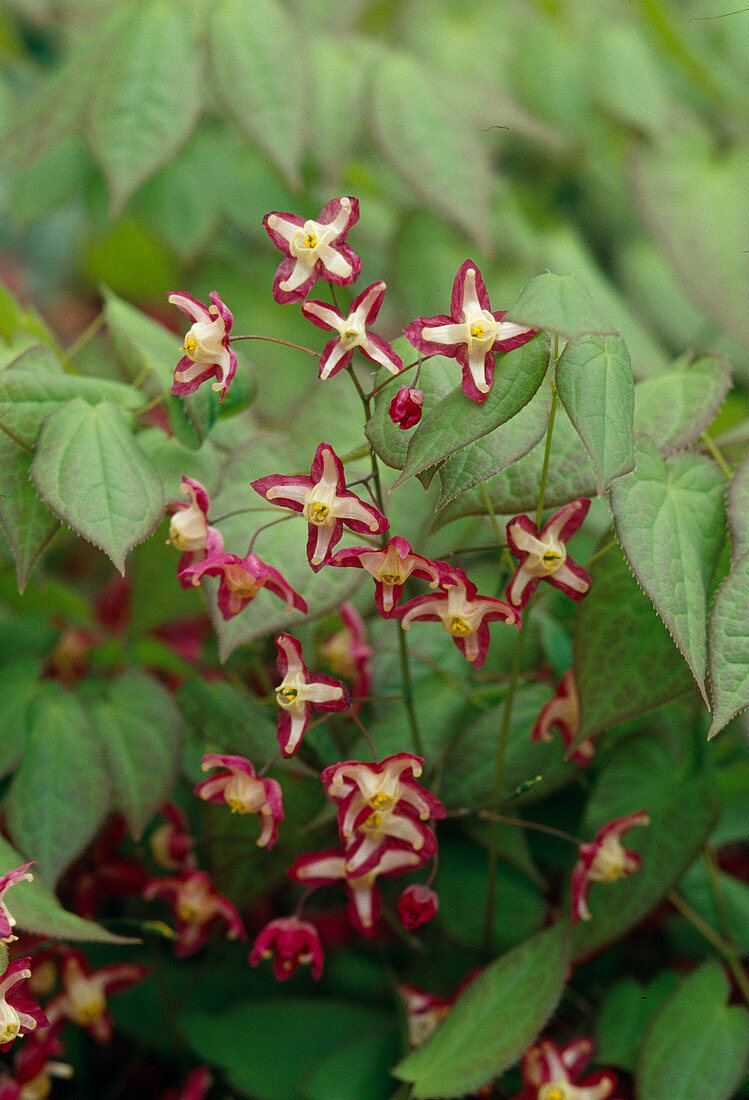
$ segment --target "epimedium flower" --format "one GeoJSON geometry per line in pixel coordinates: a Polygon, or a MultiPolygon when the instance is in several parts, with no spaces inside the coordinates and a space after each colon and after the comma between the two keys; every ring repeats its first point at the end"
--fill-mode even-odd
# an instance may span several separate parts
{"type": "Polygon", "coordinates": [[[397,910],[400,921],[407,930],[412,930],[424,923],[431,921],[437,912],[439,905],[438,894],[428,886],[423,884],[415,884],[405,888],[398,902],[397,910]]]}
{"type": "Polygon", "coordinates": [[[337,309],[321,301],[311,300],[303,302],[301,308],[304,315],[318,327],[327,331],[335,331],[338,335],[327,343],[320,358],[319,379],[326,380],[348,366],[357,347],[368,358],[394,375],[400,373],[403,367],[402,360],[385,340],[367,330],[377,317],[383,302],[386,286],[383,281],[369,286],[352,301],[348,315],[344,317],[337,309]]]}
{"type": "Polygon", "coordinates": [[[59,1027],[42,1027],[32,1032],[21,1045],[13,1060],[13,1077],[4,1075],[0,1080],[0,1100],[44,1100],[51,1092],[52,1084],[50,1077],[69,1079],[73,1074],[72,1066],[52,1060],[64,1050],[58,1038],[59,1027]]]}
{"type": "Polygon", "coordinates": [[[440,621],[466,659],[478,670],[484,665],[490,642],[489,622],[499,620],[520,627],[520,616],[517,610],[498,598],[478,596],[476,587],[458,567],[444,568],[440,582],[443,591],[433,596],[416,597],[396,610],[395,616],[400,619],[402,628],[409,629],[411,622],[421,620],[440,621]]]}
{"type": "Polygon", "coordinates": [[[527,605],[540,580],[544,579],[574,600],[582,599],[592,585],[589,574],[568,556],[566,544],[584,521],[590,506],[590,499],[578,498],[554,513],[539,531],[535,523],[526,515],[517,516],[508,522],[506,530],[510,550],[520,563],[505,592],[509,604],[521,610],[527,605]]]}
{"type": "Polygon", "coordinates": [[[280,572],[260,559],[256,554],[250,552],[244,557],[226,552],[216,552],[180,571],[179,578],[184,587],[199,585],[203,575],[220,577],[217,600],[222,617],[227,620],[240,613],[264,587],[284,601],[288,612],[294,609],[306,614],[308,610],[306,601],[285,579],[280,572]]]}
{"type": "Polygon", "coordinates": [[[351,547],[338,551],[326,564],[338,567],[356,567],[364,569],[373,577],[376,586],[375,601],[379,613],[386,618],[393,616],[395,607],[401,596],[406,580],[412,575],[428,580],[432,589],[437,587],[447,567],[441,563],[432,561],[414,553],[407,540],[399,536],[393,536],[381,550],[370,547],[351,547]]]}
{"type": "Polygon", "coordinates": [[[246,939],[246,934],[240,916],[231,902],[217,891],[207,872],[190,870],[181,872],[173,878],[155,879],[148,883],[143,892],[143,897],[148,901],[160,896],[172,905],[175,917],[177,936],[175,951],[176,957],[183,958],[196,953],[208,940],[213,928],[222,923],[227,928],[226,935],[229,940],[246,939]]]}
{"type": "Polygon", "coordinates": [[[107,1009],[107,998],[136,984],[146,976],[148,968],[139,964],[117,964],[92,970],[83,954],[76,950],[67,950],[60,964],[61,991],[49,1003],[46,1010],[51,1024],[66,1019],[85,1029],[97,1042],[106,1043],[110,1041],[113,1033],[113,1021],[107,1009]]]}
{"type": "Polygon", "coordinates": [[[249,955],[250,966],[257,966],[261,960],[273,958],[273,972],[277,981],[285,981],[293,975],[300,964],[310,965],[313,978],[320,979],[322,972],[324,954],[318,931],[313,925],[293,916],[285,918],[278,918],[269,922],[260,932],[249,955]]]}
{"type": "Polygon", "coordinates": [[[572,872],[572,920],[575,925],[579,919],[590,920],[591,915],[587,905],[587,896],[592,882],[610,883],[637,871],[641,865],[641,857],[623,846],[620,838],[635,826],[649,825],[647,811],[643,810],[616,819],[604,825],[597,833],[593,841],[579,845],[580,858],[572,872]]]}
{"type": "Polygon", "coordinates": [[[283,304],[301,301],[320,278],[341,285],[347,285],[355,281],[361,271],[362,261],[345,242],[346,233],[359,219],[359,204],[357,198],[345,196],[328,201],[316,220],[306,220],[298,215],[273,211],[263,217],[263,224],[272,241],[285,255],[276,272],[273,285],[273,298],[283,304]]]}
{"type": "Polygon", "coordinates": [[[6,1050],[18,1036],[26,1034],[38,1028],[48,1027],[50,1023],[44,1011],[36,1003],[26,996],[23,984],[31,976],[30,957],[25,957],[10,963],[0,979],[0,1050],[6,1050]]]}
{"type": "Polygon", "coordinates": [[[503,320],[506,311],[491,312],[489,298],[480,272],[476,264],[468,258],[459,268],[453,284],[450,314],[415,320],[406,327],[405,334],[410,343],[426,355],[436,354],[457,359],[463,369],[462,384],[465,395],[475,402],[485,401],[491,389],[495,365],[495,353],[504,353],[524,344],[533,338],[539,330],[503,320]]]}
{"type": "Polygon", "coordinates": [[[172,801],[166,801],[159,807],[159,813],[166,820],[154,830],[150,837],[150,849],[155,862],[166,870],[179,870],[192,869],[196,866],[193,851],[195,842],[190,832],[189,820],[183,810],[172,801]]]}
{"type": "Polygon", "coordinates": [[[0,877],[0,942],[10,942],[18,938],[12,933],[16,921],[9,911],[4,901],[5,892],[21,881],[33,881],[33,874],[28,871],[35,861],[30,861],[0,877]]]}
{"type": "Polygon", "coordinates": [[[172,503],[170,507],[174,510],[170,520],[168,543],[181,552],[177,573],[178,579],[182,587],[190,588],[193,580],[184,576],[184,571],[190,566],[202,560],[207,556],[219,553],[223,550],[223,538],[220,532],[208,524],[208,515],[211,503],[209,494],[201,483],[183,475],[179,491],[189,497],[189,503],[180,501],[172,503]]]}
{"type": "Polygon", "coordinates": [[[366,639],[366,631],[364,621],[354,606],[346,601],[338,608],[343,627],[324,641],[320,647],[320,653],[334,671],[352,682],[353,707],[359,710],[365,697],[369,694],[372,678],[370,663],[373,652],[366,639]]]}
{"type": "Polygon", "coordinates": [[[342,536],[344,525],[359,533],[381,534],[389,528],[389,522],[379,510],[346,489],[343,465],[330,444],[323,442],[317,447],[309,475],[270,475],[251,482],[253,489],[269,502],[301,513],[309,524],[307,548],[308,560],[312,569],[317,573],[328,561],[332,550],[342,536]]]}
{"type": "MultiPolygon", "coordinates": [[[[562,677],[554,696],[542,706],[531,733],[531,738],[534,742],[541,741],[549,742],[552,738],[552,730],[556,728],[560,732],[565,749],[569,749],[573,742],[579,726],[579,703],[573,670],[569,670],[562,677]]],[[[584,767],[589,765],[595,752],[594,740],[589,736],[583,740],[569,756],[570,761],[584,767]]]]}
{"type": "Polygon", "coordinates": [[[284,816],[280,784],[276,780],[258,777],[250,761],[239,755],[207,754],[202,757],[202,771],[220,767],[226,770],[203,781],[194,788],[194,794],[206,801],[228,805],[233,813],[246,814],[258,814],[261,822],[261,832],[256,843],[260,847],[272,848],[278,838],[278,827],[284,816]]]}
{"type": "Polygon", "coordinates": [[[205,305],[186,292],[170,293],[167,300],[178,308],[193,322],[185,338],[184,347],[185,354],[176,366],[171,393],[181,397],[195,392],[206,379],[215,376],[216,380],[212,385],[213,390],[222,392],[220,400],[224,398],[237,368],[237,358],[229,343],[229,333],[233,325],[233,316],[216,292],[210,292],[211,306],[205,305]]]}
{"type": "Polygon", "coordinates": [[[127,822],[121,814],[115,814],[95,841],[73,865],[70,872],[73,911],[80,917],[95,918],[102,904],[114,897],[139,896],[148,877],[147,869],[140,860],[121,854],[120,847],[128,832],[127,822]]]}
{"type": "Polygon", "coordinates": [[[410,1047],[420,1047],[436,1029],[452,1007],[455,998],[444,998],[412,985],[398,985],[397,989],[405,1008],[409,1043],[410,1047]]]}
{"type": "Polygon", "coordinates": [[[523,1056],[521,1067],[524,1086],[523,1092],[515,1096],[512,1100],[608,1100],[617,1087],[616,1075],[606,1070],[597,1071],[583,1080],[579,1079],[591,1059],[594,1043],[589,1039],[583,1038],[574,1040],[560,1048],[551,1039],[543,1038],[528,1049],[523,1056]]]}
{"type": "Polygon", "coordinates": [[[422,771],[423,758],[407,753],[398,753],[378,763],[347,761],[326,767],[320,775],[328,799],[339,804],[338,815],[339,834],[345,849],[347,875],[361,876],[377,865],[383,849],[390,847],[407,848],[417,855],[423,865],[436,851],[436,838],[428,823],[431,818],[445,818],[446,812],[442,802],[416,782],[422,771]]]}
{"type": "Polygon", "coordinates": [[[422,390],[405,386],[401,386],[391,401],[388,408],[389,417],[394,424],[398,425],[401,430],[406,430],[416,425],[421,419],[424,400],[424,394],[422,390]]]}
{"type": "Polygon", "coordinates": [[[278,740],[282,753],[286,758],[297,751],[314,710],[340,711],[349,708],[349,692],[340,681],[324,674],[311,675],[302,657],[302,650],[300,642],[289,634],[282,632],[275,639],[277,650],[277,670],[283,681],[275,690],[276,699],[279,706],[278,723],[278,740]]]}
{"type": "Polygon", "coordinates": [[[310,888],[344,882],[349,898],[349,918],[356,929],[366,936],[372,936],[381,912],[381,900],[376,882],[377,878],[395,876],[417,868],[423,861],[420,854],[408,848],[383,847],[379,852],[376,862],[363,874],[352,873],[347,868],[347,856],[341,849],[330,849],[298,857],[287,873],[295,881],[310,888]]]}

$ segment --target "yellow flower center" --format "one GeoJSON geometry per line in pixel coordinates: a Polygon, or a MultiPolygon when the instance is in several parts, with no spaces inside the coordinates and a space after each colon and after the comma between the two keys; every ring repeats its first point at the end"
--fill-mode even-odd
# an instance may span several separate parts
{"type": "Polygon", "coordinates": [[[317,237],[314,231],[309,230],[299,234],[297,239],[299,246],[310,250],[315,248],[318,243],[317,237]]]}
{"type": "Polygon", "coordinates": [[[452,616],[449,620],[447,626],[448,631],[454,636],[461,637],[468,635],[471,631],[469,626],[465,619],[459,616],[452,616]]]}
{"type": "Polygon", "coordinates": [[[470,335],[476,339],[483,339],[487,333],[487,328],[483,322],[475,322],[470,328],[470,335]]]}
{"type": "Polygon", "coordinates": [[[393,573],[380,573],[379,578],[380,582],[384,584],[393,586],[401,583],[402,578],[399,574],[393,573]]]}
{"type": "Polygon", "coordinates": [[[6,1023],[0,1036],[0,1044],[5,1044],[14,1040],[20,1033],[20,1021],[16,1013],[10,1006],[6,1006],[9,1011],[13,1013],[13,1017],[6,1023]]]}
{"type": "Polygon", "coordinates": [[[202,923],[203,919],[200,910],[194,905],[189,902],[180,902],[177,907],[177,914],[181,920],[187,923],[202,923]]]}
{"type": "Polygon", "coordinates": [[[313,501],[308,504],[306,510],[308,521],[316,525],[324,525],[329,522],[330,507],[320,502],[313,501]]]}
{"type": "Polygon", "coordinates": [[[549,550],[543,554],[542,561],[545,568],[548,573],[552,573],[559,569],[565,560],[566,554],[560,547],[560,551],[553,550],[549,550]]]}
{"type": "Polygon", "coordinates": [[[278,703],[283,706],[287,706],[293,703],[298,698],[298,689],[291,686],[285,685],[276,689],[277,699],[278,703]]]}
{"type": "Polygon", "coordinates": [[[189,332],[184,341],[184,349],[188,356],[192,356],[197,347],[197,341],[189,332]]]}
{"type": "Polygon", "coordinates": [[[85,1026],[91,1024],[99,1018],[105,1009],[105,1004],[103,996],[96,998],[94,994],[91,1000],[85,1001],[74,1006],[74,1021],[81,1026],[85,1026]]]}
{"type": "Polygon", "coordinates": [[[556,1082],[552,1082],[541,1087],[538,1094],[538,1100],[568,1100],[569,1094],[564,1085],[556,1082]]]}
{"type": "Polygon", "coordinates": [[[382,822],[382,816],[376,812],[372,812],[366,820],[363,827],[375,830],[379,828],[382,822]]]}
{"type": "Polygon", "coordinates": [[[226,583],[231,593],[243,599],[251,599],[255,597],[262,586],[255,578],[239,565],[231,564],[225,568],[225,574],[226,583]]]}
{"type": "Polygon", "coordinates": [[[393,797],[382,792],[378,792],[369,799],[369,805],[373,807],[376,810],[388,808],[393,804],[393,797]]]}

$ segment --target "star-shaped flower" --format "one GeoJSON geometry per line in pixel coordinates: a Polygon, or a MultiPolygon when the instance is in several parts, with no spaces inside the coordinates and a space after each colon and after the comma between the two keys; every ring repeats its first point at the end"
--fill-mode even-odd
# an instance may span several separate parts
{"type": "Polygon", "coordinates": [[[587,904],[587,896],[592,882],[611,882],[637,871],[641,865],[640,856],[624,848],[620,838],[633,827],[649,825],[648,811],[638,811],[607,823],[597,832],[593,842],[581,844],[579,848],[580,858],[572,872],[572,920],[575,925],[579,919],[590,920],[591,916],[587,904]]]}
{"type": "Polygon", "coordinates": [[[30,956],[11,962],[0,978],[0,1049],[6,1050],[19,1035],[23,1035],[36,1029],[49,1026],[50,1021],[39,1006],[24,994],[23,983],[31,977],[30,956]]]}
{"type": "Polygon", "coordinates": [[[478,670],[483,666],[490,644],[489,622],[499,620],[520,627],[520,616],[516,610],[500,599],[478,596],[476,587],[458,567],[444,568],[440,583],[443,591],[433,596],[416,597],[396,610],[395,617],[399,618],[403,629],[409,629],[411,622],[421,620],[440,621],[468,661],[478,670]]]}
{"type": "Polygon", "coordinates": [[[171,503],[171,507],[174,511],[170,520],[168,543],[182,552],[177,571],[178,580],[183,587],[188,588],[192,586],[192,580],[184,577],[184,571],[190,566],[213,554],[220,553],[223,549],[223,538],[220,532],[208,524],[208,514],[211,503],[209,495],[201,483],[183,475],[179,491],[189,497],[189,503],[180,501],[171,503]]]}
{"type": "Polygon", "coordinates": [[[185,871],[172,878],[156,879],[147,884],[142,895],[148,901],[160,896],[172,904],[177,927],[176,956],[182,958],[196,953],[207,941],[213,928],[220,923],[226,926],[228,940],[247,939],[240,916],[231,902],[217,891],[209,875],[202,871],[185,871]]]}
{"type": "Polygon", "coordinates": [[[194,393],[206,379],[215,376],[216,380],[212,385],[213,390],[220,391],[222,402],[237,368],[237,359],[229,343],[229,333],[233,325],[233,316],[216,292],[211,292],[209,297],[212,304],[208,307],[187,293],[171,293],[167,299],[183,312],[193,323],[185,338],[184,347],[185,355],[176,366],[171,393],[182,396],[194,393]]]}
{"type": "Polygon", "coordinates": [[[321,976],[324,956],[319,934],[313,925],[296,917],[274,919],[263,928],[256,940],[249,957],[250,966],[257,966],[262,959],[274,958],[273,970],[276,981],[285,981],[293,975],[300,964],[311,965],[312,974],[317,980],[321,976]]]}
{"type": "Polygon", "coordinates": [[[525,514],[510,520],[506,527],[509,549],[521,562],[505,591],[509,604],[521,610],[526,606],[541,579],[546,580],[574,600],[580,600],[589,590],[591,582],[589,574],[568,556],[566,543],[583,523],[590,506],[590,499],[578,498],[554,513],[539,531],[535,523],[525,514]]]}
{"type": "Polygon", "coordinates": [[[349,695],[347,689],[340,681],[323,674],[311,675],[302,657],[302,648],[298,640],[286,633],[280,633],[275,640],[277,651],[277,671],[283,680],[275,690],[279,710],[278,721],[278,739],[282,753],[286,758],[297,751],[314,710],[342,711],[349,707],[349,695]]]}
{"type": "Polygon", "coordinates": [[[495,364],[495,353],[504,353],[522,345],[532,339],[538,330],[514,323],[503,321],[506,311],[491,312],[489,299],[479,268],[470,260],[466,260],[458,270],[453,285],[450,316],[440,315],[429,318],[419,318],[408,325],[405,330],[406,337],[413,346],[427,355],[435,354],[456,358],[463,368],[462,383],[465,394],[472,400],[478,402],[485,401],[491,389],[495,364]]]}
{"type": "Polygon", "coordinates": [[[226,770],[203,781],[194,788],[194,794],[206,801],[227,804],[233,813],[248,814],[259,814],[261,822],[261,832],[256,844],[261,847],[265,846],[270,850],[277,840],[279,823],[283,819],[282,790],[277,780],[257,777],[254,767],[246,758],[237,755],[207,754],[202,757],[202,771],[220,767],[226,770]]]}
{"type": "Polygon", "coordinates": [[[85,1029],[97,1042],[106,1043],[110,1041],[113,1033],[113,1021],[107,1009],[107,997],[130,987],[143,979],[148,972],[148,968],[138,964],[117,964],[92,970],[83,954],[76,950],[70,950],[65,953],[60,966],[62,989],[47,1005],[47,1014],[52,1025],[60,1019],[67,1019],[85,1029]]]}
{"type": "Polygon", "coordinates": [[[594,1043],[589,1039],[577,1039],[560,1048],[551,1040],[544,1038],[529,1048],[524,1054],[521,1065],[524,1087],[523,1092],[515,1096],[512,1100],[608,1100],[618,1084],[615,1075],[609,1071],[598,1071],[583,1080],[579,1079],[591,1058],[594,1043]]]}
{"type": "MultiPolygon", "coordinates": [[[[552,738],[552,731],[555,727],[560,732],[565,749],[569,749],[575,738],[579,724],[579,704],[573,670],[569,670],[563,676],[552,699],[543,705],[531,733],[531,738],[534,742],[541,741],[549,742],[552,738]]],[[[572,762],[584,767],[590,763],[595,751],[593,739],[589,737],[583,740],[569,756],[572,762]]]]}
{"type": "Polygon", "coordinates": [[[381,534],[389,528],[389,521],[377,508],[364,502],[355,494],[346,489],[343,465],[330,444],[322,441],[317,448],[309,475],[272,475],[261,478],[251,483],[256,492],[271,503],[302,513],[309,525],[307,548],[308,562],[316,573],[328,562],[332,550],[342,536],[344,525],[359,533],[381,534]]]}
{"type": "Polygon", "coordinates": [[[3,1075],[0,1079],[0,1100],[44,1100],[52,1091],[52,1076],[59,1079],[72,1077],[74,1068],[55,1059],[64,1050],[57,1036],[62,1024],[53,1027],[39,1027],[28,1035],[18,1049],[13,1058],[13,1078],[3,1075]]]}
{"type": "Polygon", "coordinates": [[[286,602],[286,610],[290,611],[295,608],[305,614],[309,611],[306,602],[286,580],[279,571],[264,562],[253,552],[243,557],[225,552],[216,552],[182,570],[179,575],[182,586],[199,585],[203,575],[219,576],[220,580],[217,599],[219,609],[224,619],[228,620],[243,610],[255,597],[261,589],[265,588],[286,602]]]}
{"type": "Polygon", "coordinates": [[[393,536],[386,546],[380,549],[369,547],[353,547],[340,550],[326,564],[338,567],[356,567],[364,569],[373,577],[376,587],[375,604],[382,617],[392,617],[403,590],[406,580],[412,575],[428,580],[432,589],[437,587],[447,567],[442,563],[432,561],[414,553],[407,540],[399,536],[393,536]]]}
{"type": "Polygon", "coordinates": [[[0,942],[10,942],[18,938],[12,933],[16,922],[4,902],[4,895],[6,891],[21,881],[33,881],[33,876],[28,869],[35,861],[31,861],[15,869],[0,877],[0,942]]]}
{"type": "Polygon", "coordinates": [[[264,217],[263,224],[272,241],[286,255],[276,271],[273,286],[273,298],[283,304],[301,301],[320,278],[341,285],[347,285],[355,281],[361,270],[361,260],[345,242],[346,233],[359,219],[359,204],[357,198],[344,196],[330,200],[323,209],[316,220],[306,220],[295,214],[273,211],[264,217]]]}
{"type": "Polygon", "coordinates": [[[402,360],[388,343],[380,337],[367,331],[378,315],[384,298],[386,284],[382,281],[369,286],[352,301],[348,315],[344,318],[338,310],[322,301],[310,300],[302,303],[302,313],[319,328],[328,331],[335,331],[338,335],[327,343],[320,358],[319,378],[324,381],[347,367],[357,347],[367,358],[396,375],[404,368],[402,360]]]}

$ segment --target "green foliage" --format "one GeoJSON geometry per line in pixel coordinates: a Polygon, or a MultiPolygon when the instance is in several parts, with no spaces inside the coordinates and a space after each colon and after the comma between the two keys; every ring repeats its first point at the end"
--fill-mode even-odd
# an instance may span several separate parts
{"type": "Polygon", "coordinates": [[[398,1064],[394,1072],[402,1079],[413,1082],[413,1095],[417,1098],[451,1097],[476,1090],[515,1062],[552,1013],[562,992],[568,959],[568,927],[562,922],[529,938],[487,967],[465,990],[447,1017],[426,1043],[398,1064]]]}
{"type": "Polygon", "coordinates": [[[0,439],[0,520],[8,538],[15,559],[19,592],[23,592],[35,563],[50,543],[60,526],[59,520],[40,499],[30,479],[30,473],[33,455],[8,436],[2,435],[0,439]]]}
{"type": "Polygon", "coordinates": [[[571,276],[560,276],[548,272],[532,280],[523,290],[514,304],[507,312],[506,319],[533,326],[571,340],[587,335],[603,336],[613,334],[615,330],[604,318],[586,290],[571,276]]]}
{"type": "Polygon", "coordinates": [[[729,986],[725,974],[717,961],[709,961],[682,981],[657,1012],[647,1032],[639,1056],[636,1075],[639,1096],[644,1100],[658,1100],[666,1095],[678,1100],[700,1100],[708,1095],[715,1100],[730,1100],[744,1072],[749,1052],[749,1015],[744,1007],[726,1007],[729,986]]]}

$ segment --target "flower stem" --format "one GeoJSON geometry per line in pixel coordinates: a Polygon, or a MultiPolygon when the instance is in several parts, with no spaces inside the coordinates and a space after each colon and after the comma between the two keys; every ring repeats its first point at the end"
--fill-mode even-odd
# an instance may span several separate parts
{"type": "Polygon", "coordinates": [[[72,361],[75,357],[90,341],[103,326],[106,319],[104,309],[95,318],[64,352],[65,359],[72,361]]]}
{"type": "Polygon", "coordinates": [[[264,335],[250,334],[248,335],[240,335],[229,337],[230,342],[242,340],[259,340],[271,342],[304,352],[319,359],[320,353],[306,347],[293,343],[264,335]]]}
{"type": "Polygon", "coordinates": [[[577,847],[583,842],[571,834],[551,826],[493,812],[489,810],[479,810],[478,816],[483,819],[504,824],[526,828],[553,836],[571,843],[577,847]]]}
{"type": "Polygon", "coordinates": [[[607,543],[601,548],[593,553],[590,557],[584,564],[584,568],[588,569],[591,564],[606,554],[618,544],[618,540],[614,538],[607,543]]]}
{"type": "Polygon", "coordinates": [[[497,539],[497,542],[500,547],[506,546],[505,537],[500,528],[486,489],[485,482],[481,481],[480,487],[485,506],[497,539]]]}
{"type": "Polygon", "coordinates": [[[732,479],[732,471],[721,452],[707,431],[702,431],[700,438],[706,447],[728,481],[732,479]]]}
{"type": "Polygon", "coordinates": [[[539,492],[536,515],[536,527],[540,532],[541,526],[544,500],[550,456],[552,436],[558,398],[553,372],[558,352],[558,337],[554,335],[554,351],[550,355],[550,381],[552,389],[552,399],[547,430],[545,451],[540,481],[539,492]]]}
{"type": "Polygon", "coordinates": [[[721,934],[727,948],[726,960],[743,995],[749,1006],[749,979],[741,961],[741,955],[736,944],[726,897],[720,877],[720,872],[716,857],[710,845],[704,845],[703,856],[718,917],[718,922],[721,934]]]}
{"type": "Polygon", "coordinates": [[[350,717],[356,724],[368,743],[372,753],[375,764],[379,763],[379,758],[372,738],[356,714],[352,710],[350,717]]]}
{"type": "Polygon", "coordinates": [[[749,981],[734,946],[724,940],[700,914],[675,890],[671,890],[666,894],[667,898],[677,911],[689,921],[716,950],[727,963],[745,1000],[749,1005],[749,981]]]}
{"type": "Polygon", "coordinates": [[[269,528],[286,521],[294,517],[297,513],[289,513],[270,522],[260,527],[253,535],[249,546],[248,553],[249,554],[253,552],[255,542],[260,533],[269,528]]]}
{"type": "Polygon", "coordinates": [[[417,755],[424,757],[424,750],[420,735],[413,698],[413,692],[410,668],[410,663],[406,636],[399,620],[395,620],[399,638],[399,645],[403,690],[403,698],[405,705],[414,746],[417,755]]]}

